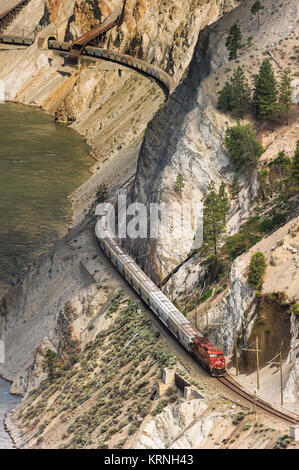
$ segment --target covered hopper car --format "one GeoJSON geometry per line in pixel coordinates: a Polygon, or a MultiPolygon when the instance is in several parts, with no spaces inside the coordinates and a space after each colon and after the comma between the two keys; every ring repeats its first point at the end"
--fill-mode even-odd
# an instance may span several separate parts
{"type": "MultiPolygon", "coordinates": [[[[219,350],[216,346],[210,344],[207,338],[201,336],[198,330],[194,328],[186,318],[161,291],[141,269],[135,262],[117,243],[112,232],[109,227],[109,223],[102,224],[99,218],[96,227],[96,235],[102,248],[121,274],[134,289],[171,333],[172,333],[185,349],[191,353],[201,365],[208,369],[212,376],[221,376],[225,374],[225,358],[223,352],[219,350]]],[[[109,221],[109,207],[106,216],[109,221]]]]}

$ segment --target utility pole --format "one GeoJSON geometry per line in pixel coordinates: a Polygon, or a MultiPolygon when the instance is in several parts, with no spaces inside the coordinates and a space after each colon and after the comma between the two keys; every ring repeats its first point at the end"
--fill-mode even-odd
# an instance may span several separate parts
{"type": "Polygon", "coordinates": [[[174,293],[174,271],[172,271],[171,280],[171,300],[173,303],[174,293]]]}
{"type": "Polygon", "coordinates": [[[279,363],[280,367],[280,374],[281,390],[281,405],[283,405],[283,382],[282,365],[282,353],[280,350],[280,359],[279,363]]]}
{"type": "Polygon", "coordinates": [[[223,350],[223,323],[222,314],[221,312],[220,321],[220,348],[222,352],[223,350]]]}
{"type": "Polygon", "coordinates": [[[207,338],[209,338],[209,326],[208,315],[208,311],[207,307],[205,311],[206,317],[206,322],[207,334],[207,338]]]}
{"type": "Polygon", "coordinates": [[[260,387],[259,378],[259,354],[258,341],[258,337],[256,337],[256,356],[257,372],[257,387],[258,391],[260,387]]]}
{"type": "Polygon", "coordinates": [[[209,325],[214,326],[220,326],[220,348],[222,352],[223,348],[223,332],[222,328],[223,324],[222,319],[222,313],[220,317],[220,322],[215,322],[214,324],[214,322],[209,325]]]}
{"type": "Polygon", "coordinates": [[[256,348],[254,349],[246,348],[242,349],[245,351],[256,352],[256,359],[257,377],[257,389],[258,391],[260,387],[259,372],[259,352],[261,352],[261,350],[259,350],[259,346],[258,337],[257,337],[255,342],[256,344],[256,348]]]}
{"type": "Polygon", "coordinates": [[[161,291],[162,288],[162,282],[163,278],[162,273],[162,261],[160,257],[159,259],[160,272],[159,275],[160,280],[159,287],[161,291]]]}
{"type": "Polygon", "coordinates": [[[279,366],[280,370],[280,379],[281,397],[281,404],[282,406],[284,402],[283,397],[283,373],[282,368],[283,364],[282,359],[282,352],[280,349],[280,353],[275,356],[272,360],[267,363],[270,364],[275,364],[279,366]],[[279,363],[277,360],[275,363],[274,359],[278,358],[276,357],[279,356],[279,363]]]}

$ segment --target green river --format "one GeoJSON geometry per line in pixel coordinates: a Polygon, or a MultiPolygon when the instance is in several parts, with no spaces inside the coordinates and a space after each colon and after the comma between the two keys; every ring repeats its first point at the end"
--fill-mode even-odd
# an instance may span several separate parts
{"type": "Polygon", "coordinates": [[[0,296],[20,273],[25,265],[29,263],[38,255],[57,240],[65,231],[71,210],[67,197],[81,184],[88,178],[88,171],[92,163],[88,148],[82,138],[74,131],[63,124],[55,123],[53,117],[40,110],[26,105],[0,103],[0,292],[0,296]]]}
{"type": "MultiPolygon", "coordinates": [[[[0,297],[22,271],[25,265],[31,262],[41,253],[56,242],[58,238],[65,233],[71,210],[67,197],[87,179],[92,162],[88,148],[82,138],[74,131],[65,125],[54,122],[53,118],[39,109],[21,105],[20,104],[0,104],[0,297]]],[[[20,399],[9,394],[10,384],[0,378],[0,449],[11,448],[12,443],[4,428],[3,420],[6,412],[13,407],[20,399]]]]}

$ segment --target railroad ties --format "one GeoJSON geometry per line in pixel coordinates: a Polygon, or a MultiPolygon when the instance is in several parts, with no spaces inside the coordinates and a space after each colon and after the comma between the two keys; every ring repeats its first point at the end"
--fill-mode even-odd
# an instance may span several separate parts
{"type": "Polygon", "coordinates": [[[264,401],[258,397],[252,395],[243,389],[240,384],[235,381],[227,374],[226,376],[222,377],[217,377],[217,380],[223,384],[227,388],[240,397],[252,404],[254,408],[258,409],[277,418],[286,422],[291,425],[299,425],[299,419],[298,415],[296,415],[278,410],[268,403],[264,401]]]}

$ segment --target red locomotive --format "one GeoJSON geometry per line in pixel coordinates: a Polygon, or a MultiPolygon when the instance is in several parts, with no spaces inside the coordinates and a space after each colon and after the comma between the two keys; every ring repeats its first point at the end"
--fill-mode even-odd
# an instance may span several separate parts
{"type": "Polygon", "coordinates": [[[198,336],[193,340],[192,349],[192,354],[203,366],[209,370],[212,376],[220,376],[225,374],[225,358],[223,352],[219,350],[216,346],[210,344],[207,338],[198,336]]]}

